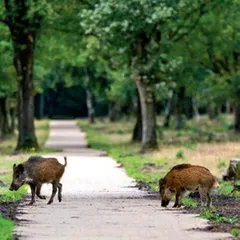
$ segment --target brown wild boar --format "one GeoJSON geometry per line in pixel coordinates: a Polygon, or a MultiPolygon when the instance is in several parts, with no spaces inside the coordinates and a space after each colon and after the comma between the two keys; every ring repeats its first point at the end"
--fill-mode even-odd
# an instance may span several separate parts
{"type": "Polygon", "coordinates": [[[15,163],[13,166],[13,178],[12,183],[9,190],[14,191],[12,190],[17,190],[24,184],[29,184],[31,191],[32,196],[31,201],[29,205],[32,205],[35,201],[35,194],[41,199],[46,199],[46,197],[41,195],[40,192],[42,184],[47,183],[52,183],[52,194],[48,204],[51,204],[58,189],[58,199],[60,203],[62,200],[62,184],[59,182],[64,172],[65,168],[67,164],[67,160],[64,156],[65,164],[63,165],[55,158],[44,158],[40,156],[31,156],[26,162],[16,165],[15,163]]]}
{"type": "Polygon", "coordinates": [[[174,167],[167,173],[165,177],[159,180],[159,189],[161,200],[161,206],[166,207],[175,194],[176,198],[175,203],[173,207],[179,207],[182,205],[181,201],[182,197],[187,191],[191,191],[198,190],[200,195],[202,206],[205,202],[208,208],[211,204],[210,190],[215,187],[219,187],[218,181],[211,173],[207,168],[200,166],[193,165],[189,164],[181,164],[174,167]]]}

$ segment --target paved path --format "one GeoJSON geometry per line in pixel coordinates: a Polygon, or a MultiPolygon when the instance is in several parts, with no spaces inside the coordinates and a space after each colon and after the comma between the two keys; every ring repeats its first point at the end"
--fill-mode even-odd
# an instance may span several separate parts
{"type": "MultiPolygon", "coordinates": [[[[68,165],[62,181],[63,185],[63,202],[59,203],[56,198],[52,205],[46,205],[47,200],[38,200],[34,206],[27,206],[29,199],[22,203],[18,211],[17,219],[21,219],[15,230],[20,239],[41,240],[142,240],[166,240],[181,239],[185,240],[202,239],[231,239],[228,234],[200,232],[189,230],[193,228],[206,226],[206,221],[187,214],[182,214],[178,211],[172,211],[166,210],[160,207],[160,201],[150,197],[148,193],[136,189],[134,180],[126,176],[124,170],[118,167],[115,161],[108,157],[104,156],[103,152],[90,150],[86,148],[85,136],[78,128],[73,121],[52,121],[50,136],[47,146],[63,148],[65,153],[59,153],[53,156],[58,156],[59,161],[63,162],[63,156],[68,155],[68,165]]],[[[44,185],[43,189],[43,193],[49,197],[51,192],[51,185],[44,185]]]]}

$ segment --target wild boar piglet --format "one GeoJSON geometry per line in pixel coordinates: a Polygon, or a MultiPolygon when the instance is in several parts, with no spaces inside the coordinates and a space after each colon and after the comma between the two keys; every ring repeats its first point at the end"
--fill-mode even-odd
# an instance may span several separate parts
{"type": "Polygon", "coordinates": [[[46,199],[46,197],[40,194],[42,184],[47,183],[52,183],[52,194],[47,204],[51,204],[58,190],[58,199],[60,203],[62,200],[62,185],[60,182],[62,176],[67,165],[67,159],[68,158],[64,157],[65,164],[60,164],[56,158],[44,158],[40,156],[31,156],[27,161],[17,165],[15,163],[13,166],[13,177],[11,185],[9,190],[14,191],[18,190],[23,184],[29,184],[31,191],[32,195],[30,205],[32,205],[35,201],[35,194],[41,199],[46,199]]]}
{"type": "Polygon", "coordinates": [[[182,204],[182,198],[184,194],[188,191],[193,191],[198,190],[200,195],[202,205],[206,205],[208,208],[211,204],[211,198],[210,193],[211,189],[220,187],[216,178],[216,177],[212,175],[210,171],[207,168],[200,166],[188,164],[181,164],[175,166],[167,173],[165,177],[159,180],[159,189],[161,200],[161,206],[166,207],[175,194],[176,199],[173,207],[180,207],[182,204]]]}

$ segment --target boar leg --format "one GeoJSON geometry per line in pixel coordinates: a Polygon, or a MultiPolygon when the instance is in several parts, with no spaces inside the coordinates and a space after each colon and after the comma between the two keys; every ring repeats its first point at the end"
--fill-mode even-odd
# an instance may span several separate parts
{"type": "Polygon", "coordinates": [[[208,196],[207,192],[208,194],[208,189],[207,189],[203,187],[199,187],[199,192],[201,200],[201,206],[205,206],[207,202],[208,197],[207,194],[208,196]]]}
{"type": "Polygon", "coordinates": [[[209,208],[211,205],[211,198],[209,190],[207,193],[207,207],[209,208]]]}
{"type": "Polygon", "coordinates": [[[40,183],[38,186],[37,184],[36,195],[41,199],[46,199],[46,197],[40,194],[41,189],[42,185],[40,183]]]}
{"type": "Polygon", "coordinates": [[[36,187],[32,182],[30,185],[29,183],[31,190],[31,194],[32,194],[30,203],[29,204],[29,205],[33,205],[34,202],[35,204],[35,199],[36,187]]]}
{"type": "Polygon", "coordinates": [[[58,184],[58,182],[54,181],[52,184],[52,194],[50,199],[48,203],[49,204],[51,204],[52,203],[55,196],[57,192],[58,184]]]}
{"type": "Polygon", "coordinates": [[[62,200],[62,184],[60,183],[58,183],[58,199],[60,203],[62,200]]]}
{"type": "Polygon", "coordinates": [[[175,203],[174,202],[173,208],[180,207],[181,207],[182,203],[181,201],[182,197],[182,196],[181,192],[177,192],[176,194],[176,198],[175,203]]]}

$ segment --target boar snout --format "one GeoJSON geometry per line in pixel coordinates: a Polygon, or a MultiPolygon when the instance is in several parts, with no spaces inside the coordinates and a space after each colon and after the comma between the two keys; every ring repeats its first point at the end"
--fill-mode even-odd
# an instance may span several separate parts
{"type": "Polygon", "coordinates": [[[16,185],[12,183],[9,189],[10,191],[14,191],[18,190],[19,187],[16,185]]]}
{"type": "Polygon", "coordinates": [[[170,201],[171,200],[162,200],[161,203],[162,208],[163,207],[167,207],[170,201]]]}

